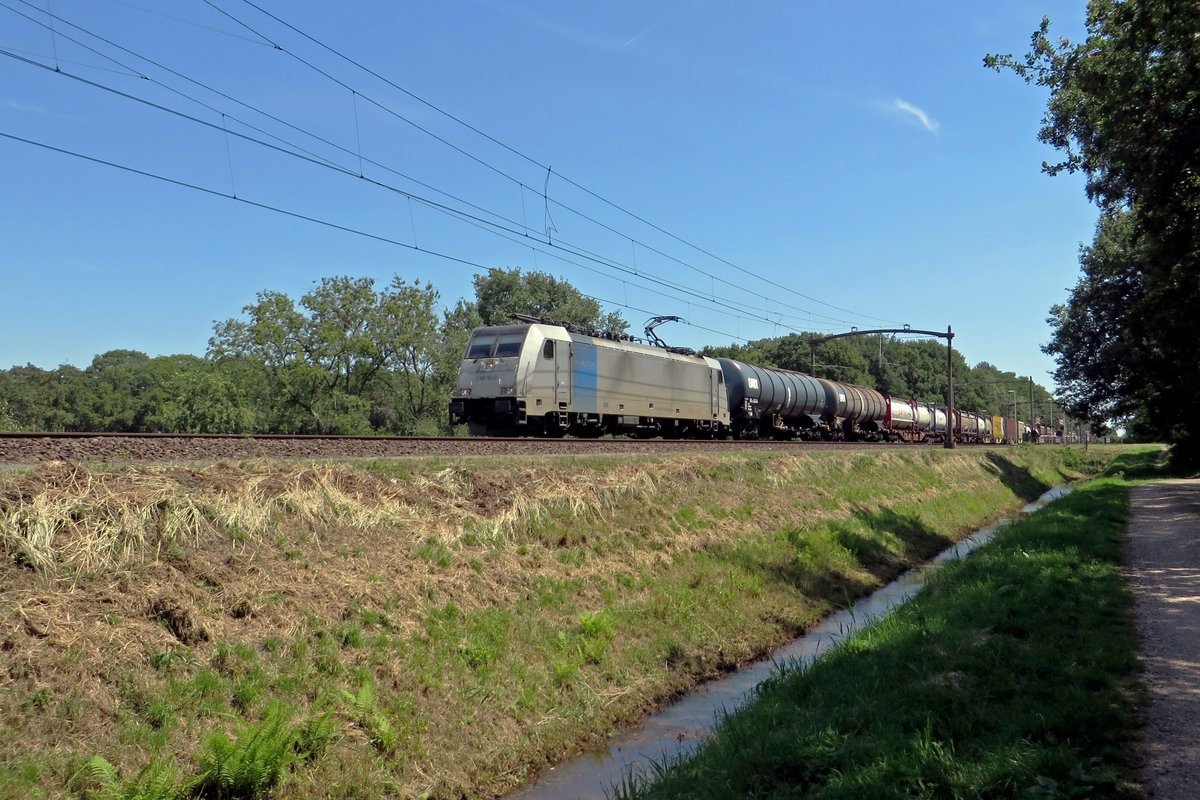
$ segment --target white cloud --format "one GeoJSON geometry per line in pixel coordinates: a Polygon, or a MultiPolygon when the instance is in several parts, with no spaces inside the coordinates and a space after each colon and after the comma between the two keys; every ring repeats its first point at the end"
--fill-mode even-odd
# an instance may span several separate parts
{"type": "Polygon", "coordinates": [[[900,98],[896,98],[893,102],[893,108],[904,113],[912,115],[926,130],[932,133],[937,133],[939,124],[928,115],[925,111],[914,105],[900,98]]]}

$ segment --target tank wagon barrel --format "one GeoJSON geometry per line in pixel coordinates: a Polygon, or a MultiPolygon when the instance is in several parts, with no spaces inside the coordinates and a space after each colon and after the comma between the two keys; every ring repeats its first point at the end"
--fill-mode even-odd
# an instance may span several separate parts
{"type": "Polygon", "coordinates": [[[876,432],[887,415],[887,402],[883,395],[875,390],[818,378],[794,371],[758,366],[722,357],[718,362],[723,370],[735,435],[768,435],[785,438],[798,435],[805,438],[835,438],[843,436],[855,437],[864,432],[876,432]]]}

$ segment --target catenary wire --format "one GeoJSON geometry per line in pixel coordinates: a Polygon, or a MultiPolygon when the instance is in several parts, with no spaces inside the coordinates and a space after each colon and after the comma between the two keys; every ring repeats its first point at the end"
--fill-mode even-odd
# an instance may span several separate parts
{"type": "MultiPolygon", "coordinates": [[[[229,200],[288,217],[372,240],[384,244],[400,247],[468,267],[473,271],[492,272],[494,268],[440,251],[423,248],[388,237],[253,200],[116,162],[0,131],[0,137],[75,158],[216,197],[229,200]]],[[[583,297],[617,307],[650,314],[656,312],[626,303],[597,297],[580,292],[583,297]]],[[[684,322],[688,326],[727,338],[747,341],[742,337],[692,323],[684,322]]]]}
{"type": "MultiPolygon", "coordinates": [[[[227,128],[224,124],[224,113],[194,98],[176,91],[181,96],[222,115],[223,124],[219,126],[184,113],[60,69],[53,70],[48,66],[7,51],[0,50],[1,54],[30,65],[54,72],[59,75],[179,117],[199,125],[220,131],[227,137],[231,134],[239,138],[316,165],[328,168],[347,176],[356,177],[377,186],[400,194],[442,213],[446,213],[497,235],[504,231],[536,241],[540,241],[516,229],[522,227],[519,223],[477,206],[463,199],[416,181],[418,183],[464,204],[508,222],[514,229],[506,229],[496,223],[476,217],[404,190],[365,176],[361,173],[329,161],[294,144],[239,120],[243,124],[296,148],[306,156],[227,128]]],[[[642,277],[655,283],[682,291],[705,305],[716,306],[736,312],[745,311],[745,307],[726,302],[719,302],[682,285],[656,278],[653,274],[605,257],[560,239],[557,243],[548,240],[544,243],[548,246],[610,267],[626,274],[642,277]]],[[[748,321],[752,319],[799,332],[795,327],[783,324],[782,319],[802,319],[774,311],[774,318],[759,316],[734,318],[748,321]]],[[[578,262],[562,258],[564,262],[602,274],[606,274],[586,267],[578,262]]],[[[824,315],[810,313],[805,319],[810,323],[819,323],[816,318],[824,315]]],[[[694,302],[669,295],[662,295],[681,302],[694,302]]],[[[555,253],[539,250],[547,255],[555,258],[555,253]]],[[[87,47],[84,43],[69,39],[80,46],[87,47]]],[[[827,317],[827,321],[847,322],[827,317]]],[[[509,236],[502,236],[510,241],[516,241],[509,236]]],[[[345,153],[352,154],[347,149],[341,148],[345,153]]],[[[113,62],[125,67],[120,62],[113,62]]],[[[147,80],[155,81],[147,76],[147,80]]]]}
{"type": "MultiPolygon", "coordinates": [[[[551,173],[551,167],[494,137],[446,110],[416,94],[284,20],[251,0],[241,1],[314,44],[401,92],[407,96],[544,171],[551,173]]],[[[561,179],[596,199],[680,243],[732,268],[772,286],[821,305],[858,317],[884,322],[900,322],[881,318],[844,308],[797,291],[793,288],[774,281],[715,254],[706,249],[672,233],[560,173],[556,173],[561,179]]],[[[203,0],[206,4],[270,42],[276,48],[307,64],[297,56],[216,5],[213,0],[203,0]]],[[[711,277],[707,272],[684,262],[679,263],[711,277]]],[[[581,213],[556,201],[551,201],[574,213],[581,213]]],[[[459,147],[430,134],[462,153],[459,147]]],[[[580,214],[584,218],[599,225],[588,216],[580,214]]],[[[465,154],[474,160],[480,160],[469,154],[465,154]]],[[[327,79],[338,80],[326,74],[327,79]]],[[[509,177],[519,184],[519,180],[509,177]]]]}
{"type": "MultiPolygon", "coordinates": [[[[503,143],[437,106],[405,89],[394,82],[295,27],[249,0],[243,2],[313,43],[461,125],[551,174],[552,168],[503,143]]],[[[793,288],[761,276],[748,269],[720,257],[683,239],[629,211],[559,173],[553,173],[582,191],[673,239],[729,266],[779,289],[827,307],[858,317],[884,322],[895,322],[841,307],[802,293],[793,288]]],[[[424,127],[367,95],[357,92],[363,99],[482,166],[511,181],[523,189],[530,188],[521,180],[424,127]]],[[[275,49],[288,55],[329,80],[350,91],[358,91],[350,85],[283,46],[211,0],[202,0],[205,4],[271,44],[275,49]]],[[[717,276],[688,262],[679,259],[595,219],[591,216],[559,201],[546,200],[590,222],[633,241],[654,252],[708,277],[730,283],[717,276]]]]}
{"type": "MultiPolygon", "coordinates": [[[[636,287],[656,292],[665,297],[681,302],[689,303],[698,302],[722,313],[747,311],[744,307],[710,298],[686,286],[658,278],[652,274],[573,246],[561,240],[557,243],[540,241],[517,229],[509,230],[495,223],[365,176],[351,169],[293,152],[273,144],[161,105],[60,69],[53,70],[48,66],[1,49],[0,54],[71,79],[178,117],[201,126],[224,133],[309,163],[333,170],[345,176],[358,179],[416,201],[425,206],[512,242],[530,247],[534,250],[582,269],[611,278],[616,276],[521,241],[514,237],[521,236],[577,257],[593,261],[630,276],[638,277],[660,286],[680,291],[694,299],[687,300],[644,286],[636,287]]],[[[734,313],[733,317],[739,320],[764,322],[799,333],[800,330],[782,322],[786,315],[776,314],[776,318],[755,315],[751,317],[738,316],[734,313]]]]}
{"type": "Polygon", "coordinates": [[[226,36],[260,46],[270,46],[269,44],[249,37],[203,24],[142,6],[123,0],[110,0],[110,2],[121,5],[136,11],[170,20],[202,30],[226,36]]]}
{"type": "MultiPolygon", "coordinates": [[[[126,53],[166,71],[173,75],[238,104],[251,111],[352,156],[357,155],[346,148],[289,123],[262,110],[181,73],[95,33],[55,15],[51,15],[55,19],[126,53]]],[[[311,158],[305,160],[317,159],[333,169],[350,175],[355,172],[319,155],[293,142],[289,142],[279,136],[266,131],[183,92],[145,74],[78,40],[60,33],[63,38],[100,56],[125,69],[131,70],[134,74],[206,109],[222,116],[223,121],[226,116],[249,128],[284,143],[311,158]]],[[[516,227],[519,223],[496,212],[481,207],[453,194],[430,185],[371,159],[365,159],[370,163],[414,183],[488,215],[493,216],[516,227]]],[[[806,309],[799,308],[760,294],[748,292],[761,299],[803,313],[803,318],[792,315],[780,315],[784,318],[796,320],[805,320],[816,323],[819,318],[829,322],[852,324],[850,321],[833,317],[806,309]]],[[[211,127],[211,124],[126,93],[96,83],[55,68],[54,71],[96,87],[113,92],[129,99],[147,104],[160,109],[211,127]]],[[[357,176],[384,188],[392,189],[433,207],[441,209],[445,207],[428,200],[388,185],[366,178],[358,171],[357,176]]],[[[611,259],[607,259],[580,248],[573,251],[575,254],[615,266],[621,263],[611,259]]],[[[44,27],[49,27],[40,21],[20,12],[1,1],[0,6],[8,9],[29,21],[44,27]]],[[[702,273],[709,277],[735,289],[746,291],[744,287],[708,273],[702,273]]],[[[691,266],[669,255],[646,245],[642,246],[684,266],[691,266]]],[[[51,70],[47,65],[25,59],[19,59],[36,66],[51,70]]],[[[558,246],[547,235],[546,244],[553,247],[558,247],[563,243],[561,239],[558,246]]],[[[601,223],[597,224],[623,237],[623,233],[601,223]]],[[[265,145],[285,153],[289,151],[270,145],[265,145]]],[[[28,6],[32,6],[27,0],[18,0],[28,6]]],[[[249,137],[241,136],[251,141],[264,144],[249,137]]],[[[220,130],[229,133],[223,124],[220,130]]],[[[564,206],[567,210],[577,213],[572,209],[564,206]]],[[[622,271],[630,271],[622,266],[622,271]]],[[[529,237],[526,224],[526,236],[529,237]]]]}

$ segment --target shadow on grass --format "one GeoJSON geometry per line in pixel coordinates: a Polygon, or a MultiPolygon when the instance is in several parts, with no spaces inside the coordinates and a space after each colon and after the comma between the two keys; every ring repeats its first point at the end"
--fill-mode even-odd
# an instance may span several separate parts
{"type": "Polygon", "coordinates": [[[997,476],[999,480],[1019,497],[1028,502],[1034,501],[1053,486],[1036,477],[1026,468],[1018,465],[1002,454],[993,451],[987,453],[987,463],[985,469],[997,476]]]}
{"type": "Polygon", "coordinates": [[[1123,477],[1133,480],[1141,480],[1165,477],[1181,477],[1185,474],[1171,469],[1172,465],[1169,460],[1164,466],[1162,462],[1164,452],[1160,450],[1146,450],[1137,452],[1125,453],[1116,456],[1102,474],[1102,477],[1123,477]]]}
{"type": "Polygon", "coordinates": [[[844,533],[845,539],[864,540],[868,543],[859,549],[846,545],[859,559],[863,566],[878,577],[888,579],[909,566],[928,559],[953,543],[953,539],[934,531],[916,515],[901,513],[889,508],[867,509],[860,507],[854,510],[854,517],[875,534],[895,537],[901,548],[899,553],[890,552],[881,538],[872,539],[855,532],[844,533]]]}
{"type": "Polygon", "coordinates": [[[791,544],[782,548],[744,550],[731,557],[753,574],[762,574],[771,584],[792,587],[809,598],[840,606],[848,604],[894,579],[906,570],[927,560],[953,543],[953,539],[934,531],[916,515],[900,513],[891,509],[870,509],[856,507],[851,520],[829,524],[817,530],[784,529],[779,535],[791,544]]]}
{"type": "Polygon", "coordinates": [[[875,585],[872,581],[854,576],[836,565],[814,559],[794,557],[781,560],[769,559],[745,565],[750,571],[764,575],[770,582],[795,588],[802,595],[816,601],[822,601],[836,607],[845,606],[874,589],[875,585]]]}
{"type": "Polygon", "coordinates": [[[1004,537],[967,559],[948,566],[920,597],[805,670],[786,670],[757,689],[755,703],[723,719],[716,734],[691,758],[654,769],[655,783],[628,780],[615,795],[620,799],[832,796],[839,798],[982,797],[1138,797],[1138,791],[1121,777],[1131,766],[1128,744],[1135,724],[1128,698],[1137,664],[1127,590],[1118,570],[1126,511],[1126,486],[1114,482],[1083,488],[1036,515],[1014,523],[1004,537]]]}

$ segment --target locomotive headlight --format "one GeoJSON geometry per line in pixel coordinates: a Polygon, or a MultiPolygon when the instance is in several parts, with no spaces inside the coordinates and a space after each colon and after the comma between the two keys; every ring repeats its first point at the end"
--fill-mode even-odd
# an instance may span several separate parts
{"type": "Polygon", "coordinates": [[[508,386],[510,387],[500,387],[500,394],[503,396],[511,396],[515,395],[515,387],[508,386]]]}
{"type": "Polygon", "coordinates": [[[471,395],[471,387],[462,387],[460,388],[456,388],[454,396],[459,397],[467,397],[471,395]]]}

